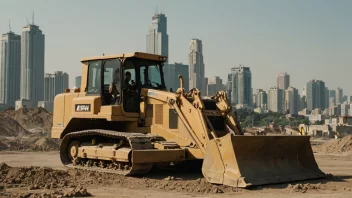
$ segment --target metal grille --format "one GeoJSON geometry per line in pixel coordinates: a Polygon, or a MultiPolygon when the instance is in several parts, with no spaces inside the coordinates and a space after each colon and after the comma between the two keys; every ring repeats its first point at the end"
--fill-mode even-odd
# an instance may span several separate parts
{"type": "Polygon", "coordinates": [[[163,105],[161,104],[155,104],[155,124],[163,124],[163,105]]]}
{"type": "Polygon", "coordinates": [[[174,111],[176,110],[170,109],[169,110],[169,129],[177,129],[178,125],[178,116],[177,112],[174,111]]]}
{"type": "Polygon", "coordinates": [[[151,104],[147,104],[146,113],[146,117],[153,117],[153,105],[151,104]]]}

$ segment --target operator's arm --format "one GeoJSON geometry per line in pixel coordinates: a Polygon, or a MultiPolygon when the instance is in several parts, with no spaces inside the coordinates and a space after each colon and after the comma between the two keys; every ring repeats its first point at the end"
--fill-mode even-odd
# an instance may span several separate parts
{"type": "Polygon", "coordinates": [[[110,84],[109,89],[109,93],[117,93],[118,94],[119,93],[117,85],[118,85],[117,81],[115,80],[110,84]]]}

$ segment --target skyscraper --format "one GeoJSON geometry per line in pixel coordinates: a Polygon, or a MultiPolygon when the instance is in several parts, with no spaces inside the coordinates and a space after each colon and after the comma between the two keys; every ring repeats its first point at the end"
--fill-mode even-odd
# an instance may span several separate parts
{"type": "Polygon", "coordinates": [[[208,95],[208,91],[207,93],[208,89],[207,91],[208,83],[208,78],[206,77],[204,77],[203,82],[202,84],[203,88],[202,96],[207,96],[208,95]]]}
{"type": "Polygon", "coordinates": [[[298,92],[298,89],[295,88],[291,86],[285,90],[285,109],[288,110],[289,114],[297,115],[298,114],[300,99],[298,92]]]}
{"type": "Polygon", "coordinates": [[[272,86],[268,91],[268,110],[274,112],[283,113],[282,107],[283,107],[281,98],[282,98],[283,91],[275,86],[272,86]]]}
{"type": "Polygon", "coordinates": [[[222,90],[222,78],[221,80],[219,76],[213,76],[215,77],[210,77],[208,78],[207,95],[209,96],[211,96],[215,95],[217,91],[222,90]]]}
{"type": "Polygon", "coordinates": [[[147,53],[157,54],[160,55],[169,57],[168,56],[168,44],[167,23],[167,18],[164,14],[160,13],[156,13],[152,18],[152,24],[150,25],[148,34],[146,36],[147,53]]]}
{"type": "Polygon", "coordinates": [[[163,69],[164,75],[164,79],[168,90],[169,92],[170,88],[175,92],[180,86],[180,82],[178,76],[178,75],[182,75],[182,76],[184,80],[184,87],[185,91],[188,91],[189,89],[189,83],[188,79],[189,73],[189,66],[181,63],[176,63],[176,62],[173,64],[169,64],[164,66],[164,71],[163,69]]]}
{"type": "Polygon", "coordinates": [[[342,89],[339,87],[335,90],[336,94],[336,98],[335,96],[336,104],[342,104],[343,96],[343,89],[342,89]]]}
{"type": "Polygon", "coordinates": [[[282,72],[278,74],[277,79],[277,88],[282,90],[286,90],[290,85],[290,77],[286,72],[282,72]]]}
{"type": "Polygon", "coordinates": [[[39,28],[40,27],[36,25],[32,24],[29,24],[22,28],[21,47],[21,75],[20,98],[23,100],[29,100],[32,107],[37,106],[38,102],[44,100],[44,58],[45,40],[45,36],[39,28]]]}
{"type": "Polygon", "coordinates": [[[325,89],[325,100],[324,98],[325,104],[325,108],[328,108],[329,106],[329,90],[326,86],[325,89]]]}
{"type": "Polygon", "coordinates": [[[277,88],[281,90],[283,94],[282,94],[281,98],[278,99],[282,100],[282,105],[283,105],[282,109],[283,111],[287,110],[285,104],[285,100],[286,102],[285,98],[286,94],[285,96],[285,91],[290,85],[290,77],[286,72],[282,72],[278,74],[277,79],[277,88]]]}
{"type": "MultiPolygon", "coordinates": [[[[200,93],[204,93],[208,90],[206,90],[205,81],[205,68],[203,60],[202,45],[202,41],[198,39],[192,39],[190,43],[190,50],[188,58],[189,58],[189,80],[190,84],[189,88],[191,89],[193,88],[197,88],[202,92],[200,93]]],[[[207,94],[203,94],[201,95],[205,95],[207,94]]]]}
{"type": "Polygon", "coordinates": [[[75,86],[76,88],[80,88],[81,86],[81,76],[76,76],[75,79],[75,86]]]}
{"type": "Polygon", "coordinates": [[[267,108],[267,93],[264,91],[260,91],[257,95],[257,106],[263,108],[265,111],[267,108]]]}
{"type": "Polygon", "coordinates": [[[307,94],[306,98],[307,102],[307,110],[311,111],[317,108],[320,109],[324,109],[325,107],[325,84],[323,81],[319,80],[312,80],[307,83],[307,94]]]}
{"type": "Polygon", "coordinates": [[[244,67],[241,65],[238,67],[231,68],[232,79],[231,80],[232,84],[231,95],[231,102],[233,105],[242,104],[246,104],[250,106],[252,106],[252,77],[251,72],[249,67],[244,67]]]}
{"type": "Polygon", "coordinates": [[[307,88],[305,85],[302,90],[302,94],[301,92],[302,97],[306,96],[306,92],[307,88]]]}
{"type": "Polygon", "coordinates": [[[1,40],[1,49],[0,78],[0,103],[7,107],[15,107],[15,101],[19,99],[20,95],[20,79],[21,69],[20,71],[21,63],[21,36],[17,35],[10,31],[6,34],[3,34],[1,40]]]}
{"type": "Polygon", "coordinates": [[[53,101],[55,94],[54,95],[55,89],[55,75],[50,73],[46,73],[44,79],[44,101],[53,101]]]}
{"type": "Polygon", "coordinates": [[[69,75],[66,73],[61,71],[57,71],[52,74],[47,73],[46,75],[45,73],[44,84],[44,101],[53,101],[56,95],[62,93],[64,93],[65,89],[68,88],[69,80],[69,75]]]}

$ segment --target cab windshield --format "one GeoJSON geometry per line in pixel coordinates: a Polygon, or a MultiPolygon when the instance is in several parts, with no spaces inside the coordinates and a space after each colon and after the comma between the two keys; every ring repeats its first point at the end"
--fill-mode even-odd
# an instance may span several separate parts
{"type": "Polygon", "coordinates": [[[157,64],[149,64],[141,62],[140,69],[140,81],[142,85],[143,88],[163,89],[165,89],[164,81],[162,77],[162,66],[161,66],[157,64]]]}

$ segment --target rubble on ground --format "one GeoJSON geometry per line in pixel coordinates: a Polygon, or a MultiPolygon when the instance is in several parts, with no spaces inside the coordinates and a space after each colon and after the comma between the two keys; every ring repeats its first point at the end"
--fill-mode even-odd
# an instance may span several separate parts
{"type": "Polygon", "coordinates": [[[45,110],[44,108],[39,107],[31,109],[27,108],[21,108],[17,110],[9,109],[0,113],[0,151],[48,151],[59,150],[60,140],[50,139],[50,133],[52,125],[52,114],[45,110]]]}
{"type": "MultiPolygon", "coordinates": [[[[1,120],[2,119],[13,120],[17,122],[23,128],[27,130],[31,130],[36,129],[43,132],[50,132],[52,125],[52,119],[53,115],[45,109],[41,107],[36,107],[38,108],[21,108],[17,110],[10,109],[2,112],[0,112],[0,122],[1,120]]],[[[13,133],[18,133],[16,128],[9,128],[12,129],[13,133]]],[[[18,135],[13,135],[16,136],[18,135]]]]}
{"type": "Polygon", "coordinates": [[[315,152],[323,152],[331,154],[341,153],[348,152],[352,152],[352,134],[341,139],[335,139],[323,144],[316,146],[313,148],[315,152]]]}

